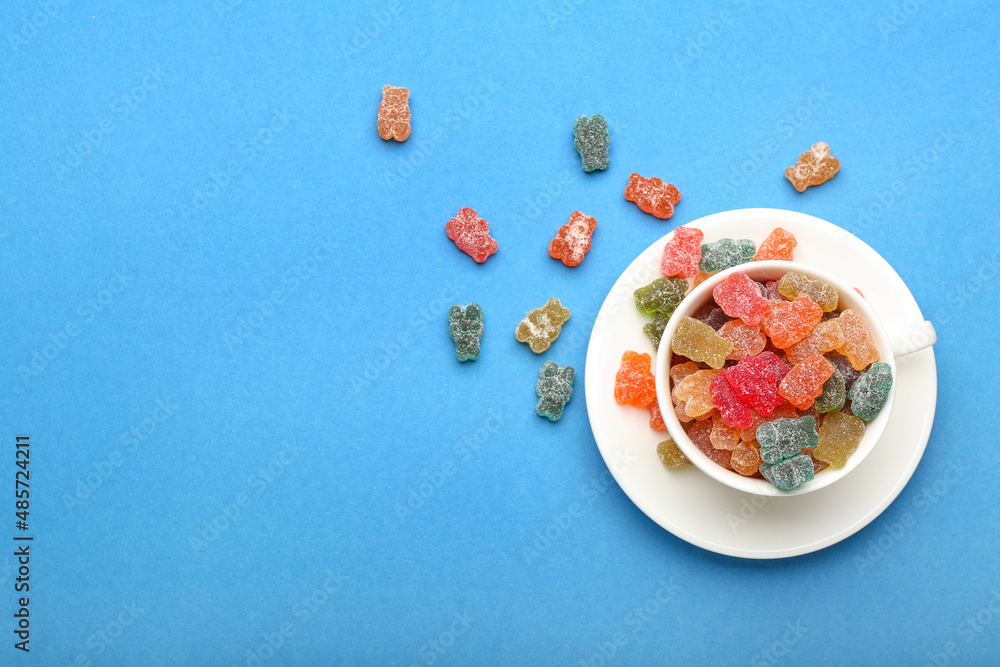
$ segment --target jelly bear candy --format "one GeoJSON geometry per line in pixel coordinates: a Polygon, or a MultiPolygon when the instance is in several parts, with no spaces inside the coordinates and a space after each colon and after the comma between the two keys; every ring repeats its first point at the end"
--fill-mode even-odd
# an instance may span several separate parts
{"type": "Polygon", "coordinates": [[[610,137],[606,120],[601,114],[595,114],[591,117],[581,116],[576,120],[573,128],[574,140],[574,146],[581,156],[583,171],[588,172],[606,169],[610,163],[609,151],[610,145],[610,137]]]}
{"type": "Polygon", "coordinates": [[[699,265],[701,272],[713,273],[727,269],[740,264],[752,261],[755,254],[756,247],[752,240],[744,239],[736,240],[729,238],[724,238],[715,242],[703,244],[701,248],[701,257],[699,265]]]}
{"type": "Polygon", "coordinates": [[[658,177],[646,178],[636,173],[632,173],[624,193],[625,199],[636,203],[641,210],[662,219],[669,219],[674,214],[674,206],[681,200],[681,194],[675,186],[669,183],[665,183],[658,177]]]}
{"type": "Polygon", "coordinates": [[[758,326],[747,325],[738,320],[728,321],[718,329],[718,335],[734,344],[732,352],[727,356],[727,360],[734,360],[738,361],[748,356],[754,356],[764,351],[767,340],[765,335],[758,326]]]}
{"type": "Polygon", "coordinates": [[[738,318],[747,325],[758,325],[764,317],[770,313],[772,309],[771,302],[762,296],[759,285],[742,272],[736,272],[731,274],[714,288],[712,293],[715,301],[728,316],[738,318]]]}
{"type": "Polygon", "coordinates": [[[812,460],[808,455],[800,454],[775,464],[761,463],[758,471],[772,484],[777,488],[783,490],[791,490],[806,482],[814,479],[814,469],[812,460]]]}
{"type": "Polygon", "coordinates": [[[833,352],[825,355],[830,362],[835,366],[844,378],[845,390],[849,391],[858,377],[860,377],[861,372],[853,368],[849,360],[838,353],[833,352]]]}
{"type": "Polygon", "coordinates": [[[719,331],[724,324],[731,320],[721,308],[713,304],[709,303],[694,313],[694,318],[707,324],[714,330],[719,331]]]}
{"type": "Polygon", "coordinates": [[[411,115],[408,102],[409,90],[404,87],[396,87],[389,85],[385,85],[382,90],[382,99],[378,109],[377,126],[378,133],[383,140],[394,139],[399,142],[405,141],[411,133],[411,115]]]}
{"type": "Polygon", "coordinates": [[[819,429],[819,443],[812,453],[814,457],[827,463],[834,468],[843,468],[851,454],[856,450],[862,439],[865,431],[865,422],[858,417],[846,415],[841,412],[834,412],[826,417],[823,424],[819,429]]]}
{"type": "Polygon", "coordinates": [[[651,401],[656,400],[655,380],[651,370],[651,355],[628,350],[623,355],[620,367],[616,376],[614,394],[616,402],[622,405],[631,405],[637,407],[647,407],[651,401]]]}
{"type": "Polygon", "coordinates": [[[573,391],[573,385],[575,378],[575,369],[571,366],[561,366],[550,360],[544,363],[539,371],[539,378],[536,384],[536,392],[539,398],[536,407],[536,414],[545,417],[551,421],[557,421],[561,417],[566,404],[570,401],[573,391]]]}
{"type": "MultiPolygon", "coordinates": [[[[758,355],[741,359],[736,365],[726,369],[726,379],[731,389],[740,400],[756,409],[763,416],[769,416],[785,399],[779,394],[779,386],[787,372],[787,367],[772,352],[763,352],[758,355]]],[[[749,426],[749,422],[741,426],[745,428],[749,426]]]]}
{"type": "Polygon", "coordinates": [[[782,296],[792,301],[801,293],[808,294],[812,300],[826,312],[836,311],[839,301],[839,293],[837,289],[823,280],[810,278],[804,274],[790,270],[781,279],[778,284],[778,289],[782,296]]]}
{"type": "Polygon", "coordinates": [[[675,277],[671,278],[663,277],[655,280],[648,285],[635,290],[634,295],[637,309],[646,314],[653,314],[658,312],[669,317],[683,298],[688,288],[687,280],[675,277]]]}
{"type": "Polygon", "coordinates": [[[676,363],[670,367],[669,373],[672,383],[675,388],[684,378],[700,370],[697,364],[691,361],[685,361],[687,362],[676,363]]]}
{"type": "Polygon", "coordinates": [[[711,405],[717,408],[722,421],[728,426],[741,429],[749,427],[752,423],[753,417],[751,408],[732,388],[727,380],[727,376],[732,369],[723,369],[714,379],[711,385],[711,405]]]}
{"type": "Polygon", "coordinates": [[[704,236],[703,232],[699,229],[691,227],[680,226],[675,229],[672,237],[665,245],[661,262],[661,271],[664,276],[678,276],[684,278],[693,278],[698,274],[701,255],[701,246],[704,236]]]}
{"type": "Polygon", "coordinates": [[[562,306],[558,298],[553,297],[542,307],[530,310],[517,326],[515,332],[515,337],[517,341],[528,344],[531,350],[537,354],[546,351],[560,334],[562,325],[570,318],[571,312],[562,306]]]}
{"type": "Polygon", "coordinates": [[[793,251],[797,244],[795,236],[782,228],[776,227],[760,245],[756,253],[753,258],[754,261],[773,260],[778,260],[791,261],[793,258],[793,251]]]}
{"type": "Polygon", "coordinates": [[[757,473],[761,460],[758,449],[750,442],[742,441],[732,450],[731,461],[731,466],[734,471],[744,476],[751,476],[757,473]]]}
{"type": "Polygon", "coordinates": [[[686,457],[673,440],[668,438],[658,444],[657,449],[658,457],[665,467],[670,468],[676,468],[691,465],[690,461],[686,457]]]}
{"type": "Polygon", "coordinates": [[[712,387],[715,380],[720,371],[714,370],[699,370],[685,377],[678,383],[673,392],[677,399],[685,403],[685,413],[691,417],[698,417],[707,413],[713,409],[712,392],[712,387]]]}
{"type": "Polygon", "coordinates": [[[732,468],[731,464],[732,450],[716,449],[711,442],[712,421],[707,420],[694,423],[688,431],[687,435],[694,445],[713,461],[718,464],[728,469],[732,468]]]}
{"type": "Polygon", "coordinates": [[[649,425],[652,430],[663,431],[667,430],[658,402],[655,398],[647,406],[650,414],[649,425]]]}
{"type": "Polygon", "coordinates": [[[568,267],[574,267],[580,264],[591,247],[592,235],[597,223],[595,218],[585,215],[579,211],[574,211],[571,215],[569,221],[558,230],[557,234],[550,242],[548,249],[549,254],[552,258],[559,259],[568,267]]]}
{"type": "Polygon", "coordinates": [[[467,306],[454,305],[450,308],[448,316],[449,324],[449,332],[456,345],[456,353],[459,361],[477,360],[480,353],[480,344],[484,329],[484,314],[480,306],[476,303],[471,303],[467,306]]]}
{"type": "Polygon", "coordinates": [[[762,328],[776,347],[784,349],[802,340],[820,322],[823,312],[821,308],[813,302],[807,294],[800,294],[794,301],[772,303],[772,312],[761,321],[762,328]]]}
{"type": "Polygon", "coordinates": [[[839,411],[843,409],[846,398],[846,392],[844,378],[839,370],[835,370],[833,374],[827,379],[823,386],[820,396],[816,398],[813,404],[813,408],[819,413],[827,413],[839,411]]]}
{"type": "Polygon", "coordinates": [[[803,192],[806,188],[824,183],[835,175],[840,167],[840,161],[835,157],[831,156],[829,146],[824,142],[815,143],[808,151],[802,153],[795,165],[785,170],[785,176],[799,192],[803,192]]]}
{"type": "Polygon", "coordinates": [[[802,361],[807,357],[832,351],[844,345],[845,341],[839,323],[835,318],[827,321],[822,321],[808,334],[801,340],[785,349],[787,360],[793,365],[802,361]]]}
{"type": "Polygon", "coordinates": [[[655,314],[653,321],[644,325],[643,330],[650,339],[653,345],[654,350],[658,350],[662,336],[670,318],[659,312],[655,314]]]}
{"type": "Polygon", "coordinates": [[[837,348],[837,352],[847,358],[855,370],[862,370],[879,359],[879,353],[875,346],[870,332],[863,319],[851,309],[844,309],[837,319],[845,340],[844,346],[837,348]]]}
{"type": "Polygon", "coordinates": [[[489,235],[489,225],[487,221],[479,217],[476,211],[469,207],[461,207],[455,217],[448,221],[446,228],[447,235],[460,249],[471,257],[478,263],[482,263],[498,250],[498,242],[489,235]]]}
{"type": "Polygon", "coordinates": [[[773,464],[796,455],[804,448],[817,446],[819,437],[816,427],[816,420],[810,416],[780,419],[762,424],[757,430],[756,439],[760,446],[760,454],[763,462],[773,464]]]}
{"type": "Polygon", "coordinates": [[[851,401],[851,412],[865,421],[871,421],[877,416],[887,402],[889,393],[893,383],[891,367],[885,362],[875,362],[868,371],[862,374],[853,385],[848,395],[851,401]]]}
{"type": "Polygon", "coordinates": [[[710,439],[713,445],[717,449],[734,450],[740,440],[741,434],[741,429],[737,427],[729,427],[719,415],[712,418],[712,429],[710,435],[710,439]]]}
{"type": "Polygon", "coordinates": [[[684,356],[693,361],[704,363],[715,369],[722,368],[728,355],[732,352],[733,346],[731,342],[719,336],[710,326],[690,317],[684,317],[680,322],[671,341],[671,349],[673,353],[684,356]]]}
{"type": "Polygon", "coordinates": [[[779,393],[795,407],[801,410],[809,409],[812,405],[815,398],[821,395],[826,381],[835,371],[835,367],[821,355],[814,355],[793,366],[789,372],[779,385],[779,393]]]}
{"type": "Polygon", "coordinates": [[[786,402],[780,405],[768,416],[761,416],[755,411],[753,417],[753,421],[749,428],[742,429],[741,437],[743,441],[756,444],[756,432],[762,424],[774,421],[784,418],[794,418],[799,416],[795,408],[786,402]]]}
{"type": "Polygon", "coordinates": [[[765,298],[773,302],[776,301],[782,301],[787,300],[782,296],[778,290],[778,281],[769,281],[765,283],[765,298]]]}

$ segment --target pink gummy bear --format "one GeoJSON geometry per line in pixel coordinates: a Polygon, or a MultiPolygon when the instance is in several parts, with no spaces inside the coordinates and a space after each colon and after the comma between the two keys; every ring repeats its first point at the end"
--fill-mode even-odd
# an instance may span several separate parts
{"type": "Polygon", "coordinates": [[[476,211],[469,207],[461,207],[455,217],[448,221],[446,228],[447,235],[461,250],[469,255],[478,263],[482,263],[498,249],[498,242],[489,235],[489,225],[487,221],[479,217],[476,211]]]}
{"type": "Polygon", "coordinates": [[[679,276],[685,278],[693,278],[698,274],[701,255],[701,246],[704,236],[703,232],[697,228],[681,226],[675,229],[673,236],[665,245],[661,264],[661,271],[665,277],[679,276]]]}

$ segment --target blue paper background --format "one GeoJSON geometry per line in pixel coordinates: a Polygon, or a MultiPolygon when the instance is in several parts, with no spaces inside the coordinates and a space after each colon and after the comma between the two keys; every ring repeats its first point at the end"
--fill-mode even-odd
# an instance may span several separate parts
{"type": "Polygon", "coordinates": [[[342,3],[221,0],[171,4],[14,0],[0,9],[0,250],[2,498],[0,540],[13,536],[14,435],[32,436],[32,655],[13,649],[15,557],[0,556],[0,606],[6,616],[0,663],[49,665],[578,664],[984,664],[1000,652],[1000,589],[996,446],[979,417],[993,411],[997,309],[997,291],[998,16],[987,2],[770,5],[755,2],[641,3],[612,7],[589,0],[420,5],[400,0],[342,3]],[[938,330],[939,399],[935,426],[923,460],[907,488],[877,521],[848,540],[815,554],[772,563],[718,556],[684,543],[650,521],[612,484],[590,433],[583,393],[585,345],[598,308],[617,276],[639,252],[675,226],[713,212],[742,207],[790,208],[830,220],[860,236],[893,264],[938,330]],[[517,320],[555,294],[574,312],[552,352],[537,358],[511,335],[517,320]],[[533,415],[536,371],[545,357],[578,368],[577,393],[556,425],[533,415]],[[443,310],[475,299],[487,312],[483,356],[474,364],[457,364],[443,310]],[[584,174],[571,141],[573,120],[599,111],[610,120],[613,162],[606,172],[584,174]],[[443,225],[463,205],[487,218],[501,250],[478,266],[446,239],[443,225]],[[672,180],[685,195],[671,221],[648,217],[621,196],[631,171],[672,180]],[[576,270],[548,258],[545,244],[574,209],[599,220],[592,251],[576,270]],[[814,141],[828,141],[844,166],[833,181],[799,195],[781,173],[814,141]],[[376,109],[384,83],[410,87],[414,131],[405,145],[381,141],[374,130],[376,109]],[[532,556],[525,551],[555,522],[555,538],[532,556]],[[917,521],[889,541],[883,536],[909,511],[917,521]],[[951,463],[970,468],[956,485],[946,482],[951,463]],[[889,548],[862,565],[878,538],[889,548]]]}

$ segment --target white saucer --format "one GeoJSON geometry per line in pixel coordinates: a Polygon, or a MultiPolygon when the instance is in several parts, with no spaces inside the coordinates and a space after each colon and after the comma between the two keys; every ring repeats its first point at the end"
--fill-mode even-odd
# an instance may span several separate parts
{"type": "MultiPolygon", "coordinates": [[[[633,291],[661,276],[659,267],[662,251],[672,232],[651,245],[621,275],[604,301],[592,332],[586,359],[585,392],[591,426],[601,454],[621,488],[644,513],[675,536],[710,551],[745,558],[781,558],[809,553],[842,541],[874,520],[899,494],[918,466],[930,434],[936,405],[937,375],[932,347],[897,360],[897,393],[890,423],[874,451],[844,480],[809,494],[773,499],[741,493],[718,483],[694,467],[667,471],[656,456],[656,445],[668,437],[667,432],[650,430],[648,410],[618,405],[613,398],[614,379],[625,349],[648,353],[655,359],[655,351],[641,327],[651,320],[635,309],[633,291]]],[[[712,214],[688,224],[704,231],[706,243],[723,238],[749,238],[759,245],[774,227],[782,227],[796,236],[795,260],[827,271],[860,288],[890,334],[925,320],[915,300],[897,273],[875,250],[845,230],[808,214],[776,209],[744,209],[712,214]]]]}

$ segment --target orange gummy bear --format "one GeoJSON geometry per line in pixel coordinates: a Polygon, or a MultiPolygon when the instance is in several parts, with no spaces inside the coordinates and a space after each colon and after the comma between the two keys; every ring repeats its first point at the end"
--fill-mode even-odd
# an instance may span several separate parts
{"type": "Polygon", "coordinates": [[[700,450],[716,463],[728,469],[732,468],[731,462],[732,450],[716,449],[712,444],[711,440],[712,422],[707,421],[697,421],[691,426],[687,432],[688,436],[695,445],[700,450]]]}
{"type": "Polygon", "coordinates": [[[377,127],[380,137],[384,140],[394,139],[399,142],[405,141],[411,133],[411,115],[408,102],[409,90],[404,87],[396,87],[389,85],[385,85],[382,90],[382,100],[378,108],[377,127]]]}
{"type": "Polygon", "coordinates": [[[729,450],[733,451],[741,439],[741,429],[736,427],[731,427],[725,424],[721,416],[715,416],[712,420],[712,429],[710,435],[710,439],[713,446],[717,449],[729,450]]]}
{"type": "Polygon", "coordinates": [[[800,193],[809,187],[821,184],[832,178],[839,171],[840,163],[836,157],[831,156],[829,146],[824,142],[815,143],[808,151],[802,153],[795,165],[785,170],[785,176],[800,193]]]}
{"type": "Polygon", "coordinates": [[[683,379],[673,392],[679,401],[685,402],[685,411],[688,416],[697,418],[711,411],[714,407],[711,401],[711,384],[720,371],[716,370],[699,370],[683,379]]]}
{"type": "Polygon", "coordinates": [[[835,371],[835,367],[824,357],[818,354],[809,357],[791,368],[779,385],[778,393],[795,407],[801,410],[807,410],[812,406],[814,399],[822,393],[823,385],[835,371]]]}
{"type": "Polygon", "coordinates": [[[571,215],[569,221],[558,230],[557,234],[550,242],[548,249],[549,255],[555,259],[561,259],[564,264],[569,267],[574,267],[580,265],[591,246],[593,233],[597,224],[595,217],[587,216],[579,211],[574,211],[571,215]]]}
{"type": "Polygon", "coordinates": [[[771,313],[762,320],[761,325],[764,332],[768,335],[775,346],[781,349],[785,349],[798,342],[811,332],[822,319],[823,311],[821,307],[813,302],[809,295],[802,293],[791,302],[775,302],[771,313]]]}
{"type": "Polygon", "coordinates": [[[650,415],[649,423],[651,429],[659,431],[666,431],[667,429],[658,402],[655,398],[647,405],[650,415]]]}
{"type": "Polygon", "coordinates": [[[766,346],[767,338],[758,326],[747,325],[737,318],[725,323],[717,332],[719,336],[731,342],[733,346],[732,352],[727,356],[727,360],[739,360],[746,356],[754,356],[762,352],[766,346]]]}
{"type": "Polygon", "coordinates": [[[655,380],[651,370],[651,355],[628,350],[623,355],[621,365],[616,376],[614,391],[615,400],[622,405],[631,405],[637,407],[645,407],[656,399],[655,380]]]}
{"type": "Polygon", "coordinates": [[[673,184],[665,183],[658,177],[646,178],[636,173],[632,173],[624,193],[625,199],[636,203],[641,210],[662,219],[669,219],[674,214],[674,206],[681,200],[681,193],[673,184]]]}
{"type": "Polygon", "coordinates": [[[795,236],[782,228],[778,227],[771,231],[767,238],[760,244],[753,259],[754,261],[773,260],[778,260],[791,261],[793,258],[793,251],[797,244],[795,236]]]}
{"type": "Polygon", "coordinates": [[[813,355],[828,352],[843,346],[846,342],[839,323],[835,318],[830,320],[821,322],[805,337],[785,350],[788,363],[794,365],[813,355]]]}
{"type": "Polygon", "coordinates": [[[862,370],[871,364],[879,360],[878,350],[875,346],[870,332],[862,317],[850,309],[843,310],[836,320],[839,324],[845,340],[844,344],[837,348],[837,352],[847,358],[855,370],[862,370]]]}
{"type": "Polygon", "coordinates": [[[761,460],[758,447],[755,446],[756,442],[741,441],[732,451],[731,460],[731,468],[742,476],[751,476],[757,473],[761,460]]]}

